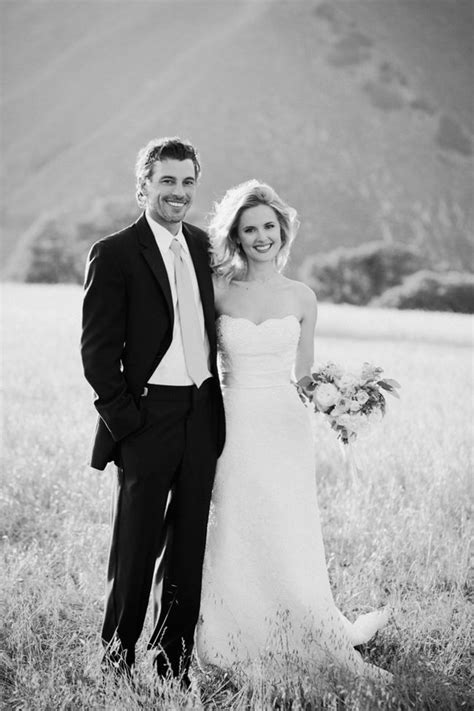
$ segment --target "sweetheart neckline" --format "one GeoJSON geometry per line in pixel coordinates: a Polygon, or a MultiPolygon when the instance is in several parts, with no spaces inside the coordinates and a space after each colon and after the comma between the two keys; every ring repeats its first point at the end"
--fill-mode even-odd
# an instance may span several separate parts
{"type": "Polygon", "coordinates": [[[239,321],[244,321],[251,324],[256,327],[259,327],[269,322],[276,321],[282,321],[291,318],[295,319],[299,326],[300,322],[296,315],[292,314],[287,315],[282,317],[274,317],[265,319],[258,323],[255,322],[250,319],[243,317],[235,317],[228,314],[222,314],[218,316],[217,320],[224,318],[224,317],[232,320],[239,321]]]}

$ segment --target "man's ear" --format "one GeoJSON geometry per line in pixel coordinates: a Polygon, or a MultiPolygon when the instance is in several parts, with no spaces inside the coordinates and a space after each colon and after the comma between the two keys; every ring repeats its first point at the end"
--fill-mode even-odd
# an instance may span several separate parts
{"type": "Polygon", "coordinates": [[[147,190],[147,184],[148,178],[145,178],[139,190],[139,194],[142,199],[144,200],[146,199],[148,195],[147,190]]]}

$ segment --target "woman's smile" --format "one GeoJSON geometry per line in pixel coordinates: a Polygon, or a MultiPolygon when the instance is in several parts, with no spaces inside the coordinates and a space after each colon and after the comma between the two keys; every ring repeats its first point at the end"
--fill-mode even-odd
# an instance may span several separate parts
{"type": "Polygon", "coordinates": [[[260,253],[264,253],[269,251],[272,247],[274,242],[270,241],[268,242],[262,243],[258,243],[254,245],[254,249],[260,253]]]}

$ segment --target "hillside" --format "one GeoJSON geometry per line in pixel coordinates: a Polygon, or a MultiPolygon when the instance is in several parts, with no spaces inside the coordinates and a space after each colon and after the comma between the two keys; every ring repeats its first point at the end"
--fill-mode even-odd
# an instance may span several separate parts
{"type": "Polygon", "coordinates": [[[302,221],[301,235],[295,246],[292,264],[294,273],[307,255],[339,245],[353,245],[375,239],[398,239],[416,243],[458,269],[470,257],[472,226],[472,39],[473,17],[471,0],[371,0],[218,2],[195,0],[172,2],[82,0],[46,1],[2,0],[2,143],[3,173],[1,221],[5,261],[9,262],[22,247],[22,236],[41,216],[61,209],[71,221],[87,213],[97,198],[111,197],[129,200],[134,191],[133,168],[137,149],[154,135],[180,134],[193,140],[200,150],[205,170],[193,219],[201,223],[214,200],[229,186],[253,176],[271,183],[299,211],[302,221]]]}

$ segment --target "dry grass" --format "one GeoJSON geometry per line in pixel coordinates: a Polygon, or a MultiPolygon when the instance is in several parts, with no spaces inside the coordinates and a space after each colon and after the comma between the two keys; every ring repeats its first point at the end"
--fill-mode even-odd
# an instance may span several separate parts
{"type": "Polygon", "coordinates": [[[2,576],[0,585],[2,605],[0,676],[6,709],[108,709],[211,708],[222,709],[401,708],[452,709],[469,707],[469,608],[468,553],[472,404],[468,395],[472,377],[469,346],[471,321],[470,317],[378,311],[322,305],[317,357],[351,364],[370,358],[403,384],[402,401],[390,401],[387,419],[358,449],[364,472],[355,485],[346,477],[335,440],[322,422],[315,422],[318,485],[329,570],[338,606],[350,617],[389,601],[394,607],[393,621],[364,652],[365,656],[397,674],[393,697],[369,696],[371,690],[354,690],[337,706],[338,691],[323,692],[309,676],[283,674],[279,683],[196,673],[201,691],[182,692],[175,686],[154,681],[150,660],[140,644],[136,687],[104,685],[99,676],[100,645],[99,638],[107,547],[111,471],[97,477],[85,466],[95,419],[89,389],[82,376],[78,350],[81,291],[77,287],[3,286],[6,307],[3,334],[4,378],[3,475],[1,493],[2,576]]]}

